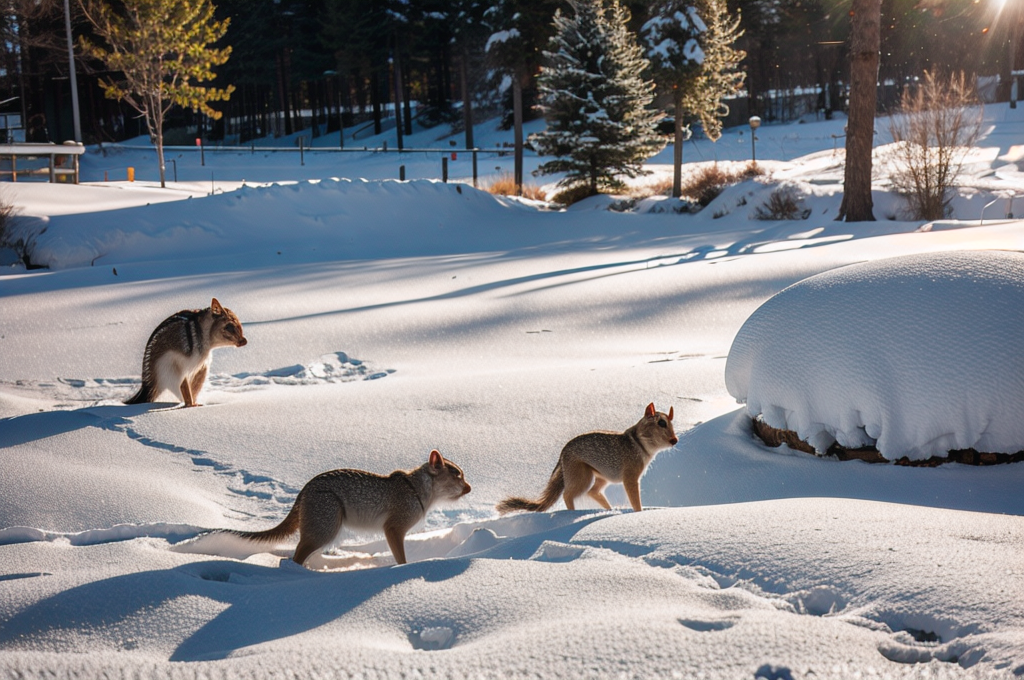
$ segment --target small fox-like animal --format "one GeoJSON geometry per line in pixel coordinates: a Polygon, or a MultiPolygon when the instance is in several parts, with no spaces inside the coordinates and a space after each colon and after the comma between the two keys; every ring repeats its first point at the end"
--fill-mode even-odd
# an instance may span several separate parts
{"type": "Polygon", "coordinates": [[[197,397],[204,384],[214,348],[228,346],[241,347],[247,344],[240,319],[229,309],[223,307],[214,297],[210,307],[200,310],[182,310],[161,322],[150,336],[144,352],[142,372],[142,383],[138,391],[123,403],[134,404],[154,402],[164,391],[169,391],[187,407],[198,406],[197,397]]]}
{"type": "Polygon", "coordinates": [[[321,473],[308,482],[299,493],[290,512],[277,527],[258,532],[226,531],[251,541],[269,544],[277,543],[298,532],[299,540],[293,556],[295,563],[303,564],[312,553],[333,542],[343,526],[355,530],[383,531],[389,547],[398,565],[406,563],[404,541],[406,533],[423,518],[431,507],[440,501],[453,501],[469,493],[471,489],[460,467],[445,458],[435,449],[430,454],[427,462],[412,471],[397,470],[386,476],[353,469],[342,469],[321,473]]]}
{"type": "Polygon", "coordinates": [[[602,490],[610,483],[622,483],[634,512],[642,510],[639,482],[642,473],[658,452],[675,445],[678,441],[673,428],[674,407],[666,414],[656,411],[652,402],[647,407],[643,417],[634,425],[621,433],[600,431],[583,434],[572,439],[562,449],[560,457],[540,498],[536,500],[514,497],[503,500],[496,507],[501,515],[515,510],[546,511],[562,496],[568,510],[575,510],[575,499],[586,493],[606,510],[612,508],[602,490]]]}

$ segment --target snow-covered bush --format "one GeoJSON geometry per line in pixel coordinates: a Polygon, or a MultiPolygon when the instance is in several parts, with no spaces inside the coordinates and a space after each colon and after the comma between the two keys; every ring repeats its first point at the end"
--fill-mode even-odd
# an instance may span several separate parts
{"type": "Polygon", "coordinates": [[[726,387],[752,417],[760,416],[771,427],[794,431],[821,454],[834,442],[850,449],[873,444],[886,459],[922,460],[970,447],[982,452],[1011,453],[1024,450],[1024,355],[1020,348],[1024,319],[1024,254],[1004,251],[965,251],[915,255],[859,264],[832,270],[798,282],[769,299],[748,318],[733,341],[725,371],[726,387]]]}

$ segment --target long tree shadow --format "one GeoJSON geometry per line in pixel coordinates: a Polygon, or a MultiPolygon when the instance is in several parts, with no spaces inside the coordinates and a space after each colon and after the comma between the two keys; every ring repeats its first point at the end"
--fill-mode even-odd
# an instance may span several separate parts
{"type": "Polygon", "coordinates": [[[226,604],[226,608],[179,643],[169,661],[223,660],[235,650],[300,634],[339,618],[386,589],[410,580],[445,581],[468,569],[468,558],[416,563],[395,567],[337,573],[316,573],[288,563],[283,569],[226,561],[196,562],[172,569],[133,573],[90,583],[59,593],[28,607],[0,626],[0,648],[67,631],[109,630],[150,615],[165,616],[159,610],[182,597],[197,596],[226,604]]]}
{"type": "Polygon", "coordinates": [[[808,239],[786,244],[784,235],[805,228],[788,222],[782,226],[760,231],[723,248],[710,244],[702,244],[683,251],[640,258],[547,271],[469,286],[433,295],[403,299],[279,318],[246,321],[247,326],[260,326],[363,312],[462,298],[523,285],[548,283],[532,288],[528,293],[578,284],[603,278],[637,273],[666,266],[675,266],[711,260],[724,261],[738,257],[758,254],[758,248],[782,242],[786,249],[805,249],[819,247],[857,238],[855,234],[845,233],[838,235],[828,234],[816,239],[808,239]],[[764,235],[771,230],[771,235],[764,235]]]}

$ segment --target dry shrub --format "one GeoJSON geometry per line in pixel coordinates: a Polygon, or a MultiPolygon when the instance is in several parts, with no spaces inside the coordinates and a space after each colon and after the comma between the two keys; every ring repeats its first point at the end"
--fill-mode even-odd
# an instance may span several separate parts
{"type": "MultiPolygon", "coordinates": [[[[486,188],[489,193],[497,195],[512,196],[516,196],[516,189],[514,179],[512,175],[504,173],[492,181],[486,188]]],[[[538,186],[530,184],[523,184],[521,196],[531,200],[542,201],[546,201],[546,195],[538,186]]]]}
{"type": "Polygon", "coordinates": [[[0,247],[12,247],[15,245],[11,241],[12,237],[10,233],[11,226],[16,210],[15,206],[9,201],[1,188],[0,190],[0,247]]]}
{"type": "Polygon", "coordinates": [[[905,90],[901,100],[901,113],[890,118],[890,131],[895,143],[889,159],[893,166],[889,176],[893,186],[908,202],[911,215],[915,218],[925,220],[941,219],[948,216],[953,187],[962,169],[965,157],[979,137],[981,130],[982,112],[963,72],[943,79],[926,72],[923,83],[914,91],[905,90]]]}
{"type": "Polygon", "coordinates": [[[759,220],[777,221],[803,219],[809,217],[810,211],[805,209],[792,187],[781,187],[774,190],[766,202],[755,209],[755,218],[759,220]]]}
{"type": "Polygon", "coordinates": [[[681,195],[690,197],[703,207],[708,205],[727,187],[762,174],[762,170],[754,163],[748,164],[742,168],[725,170],[716,163],[709,166],[705,166],[687,178],[681,187],[681,195]]]}
{"type": "Polygon", "coordinates": [[[15,236],[13,228],[14,219],[19,210],[8,198],[0,186],[0,248],[8,248],[14,251],[25,265],[30,265],[29,255],[35,240],[36,233],[31,233],[27,236],[15,236]]]}
{"type": "Polygon", "coordinates": [[[568,206],[595,195],[597,195],[591,188],[589,184],[576,184],[561,190],[552,198],[552,202],[565,206],[568,206]]]}

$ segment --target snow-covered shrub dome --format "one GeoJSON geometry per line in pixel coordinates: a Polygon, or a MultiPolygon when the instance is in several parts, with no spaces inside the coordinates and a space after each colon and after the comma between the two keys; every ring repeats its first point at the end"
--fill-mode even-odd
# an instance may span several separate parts
{"type": "Polygon", "coordinates": [[[726,387],[753,418],[760,415],[769,427],[794,431],[822,454],[834,442],[849,449],[873,444],[886,459],[920,460],[968,447],[982,452],[1009,453],[1024,450],[1024,253],[998,251],[966,251],[913,255],[853,265],[825,272],[794,284],[763,303],[742,326],[732,344],[725,371],[726,387]]]}

